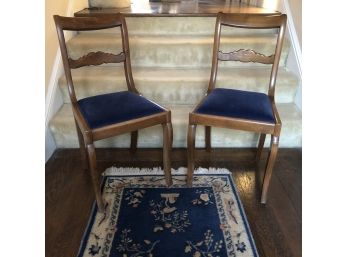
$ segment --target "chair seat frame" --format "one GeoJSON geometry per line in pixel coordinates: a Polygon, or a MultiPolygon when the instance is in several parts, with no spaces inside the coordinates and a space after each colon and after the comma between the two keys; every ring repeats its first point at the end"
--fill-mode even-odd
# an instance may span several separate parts
{"type": "Polygon", "coordinates": [[[131,133],[131,138],[130,149],[133,154],[136,151],[138,138],[138,130],[157,125],[162,125],[163,133],[163,167],[167,186],[172,186],[171,167],[171,152],[173,137],[171,118],[171,111],[149,100],[151,102],[162,108],[163,112],[158,113],[105,126],[92,129],[88,124],[87,120],[83,116],[76,97],[71,73],[71,69],[79,68],[84,66],[123,62],[128,91],[141,95],[135,87],[131,67],[129,44],[127,26],[122,14],[116,14],[111,16],[95,17],[65,17],[54,15],[55,22],[61,51],[64,69],[68,85],[69,95],[72,105],[72,109],[75,121],[83,164],[85,169],[89,169],[99,212],[105,212],[105,204],[102,197],[101,188],[100,172],[97,168],[96,152],[94,142],[103,139],[127,133],[131,133]],[[64,32],[65,30],[72,31],[87,31],[114,28],[120,27],[122,42],[122,52],[118,54],[99,52],[91,52],[76,60],[69,59],[64,32]]]}
{"type": "Polygon", "coordinates": [[[187,138],[188,156],[188,161],[187,182],[189,186],[192,186],[194,168],[194,155],[196,131],[196,125],[205,125],[205,147],[207,151],[211,151],[211,127],[217,127],[247,131],[260,133],[256,156],[256,162],[259,163],[265,140],[266,134],[271,134],[271,144],[265,172],[262,183],[262,188],[261,203],[266,204],[268,189],[277,153],[282,123],[274,101],[275,85],[285,30],[287,17],[283,14],[279,15],[242,14],[227,14],[219,13],[216,20],[212,65],[210,80],[206,95],[189,115],[189,121],[187,138]],[[214,89],[217,75],[218,61],[228,61],[257,62],[265,64],[272,64],[268,95],[271,105],[274,118],[274,123],[270,123],[256,120],[245,119],[197,113],[198,109],[214,89]],[[230,53],[222,53],[219,49],[222,26],[226,26],[242,28],[265,29],[279,28],[275,50],[275,54],[271,56],[265,56],[254,51],[241,49],[230,53]]]}

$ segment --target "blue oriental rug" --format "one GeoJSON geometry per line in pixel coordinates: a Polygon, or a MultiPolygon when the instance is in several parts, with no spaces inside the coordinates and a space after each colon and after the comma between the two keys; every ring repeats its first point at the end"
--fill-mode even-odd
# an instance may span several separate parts
{"type": "Polygon", "coordinates": [[[166,187],[162,169],[117,168],[113,167],[104,171],[103,197],[107,205],[105,213],[98,213],[95,204],[77,257],[229,257],[234,256],[241,257],[258,256],[256,248],[239,198],[230,172],[225,169],[196,169],[192,188],[186,186],[186,169],[173,170],[173,186],[169,188],[166,187]]]}

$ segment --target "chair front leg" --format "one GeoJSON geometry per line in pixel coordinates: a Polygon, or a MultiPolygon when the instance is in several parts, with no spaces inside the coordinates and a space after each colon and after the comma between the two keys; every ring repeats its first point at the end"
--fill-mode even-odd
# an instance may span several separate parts
{"type": "Polygon", "coordinates": [[[260,163],[259,162],[261,158],[262,153],[264,145],[266,134],[260,134],[259,143],[258,142],[258,147],[255,160],[257,162],[255,163],[260,163]]]}
{"type": "Polygon", "coordinates": [[[277,154],[279,141],[279,136],[273,136],[272,134],[271,141],[271,147],[268,158],[265,172],[262,185],[262,190],[261,203],[266,205],[267,199],[268,190],[275,162],[277,154]]]}
{"type": "Polygon", "coordinates": [[[172,185],[171,166],[171,158],[172,138],[172,127],[171,123],[164,123],[166,124],[162,124],[163,130],[163,165],[165,176],[166,183],[168,187],[172,185]]]}
{"type": "Polygon", "coordinates": [[[206,151],[210,152],[211,150],[211,126],[205,126],[205,147],[206,151]]]}
{"type": "Polygon", "coordinates": [[[188,127],[187,144],[188,157],[187,172],[187,184],[188,186],[192,186],[193,179],[194,165],[194,155],[195,145],[196,129],[196,125],[191,124],[190,123],[188,127]]]}
{"type": "Polygon", "coordinates": [[[138,135],[138,131],[132,131],[131,134],[131,140],[130,151],[133,155],[136,151],[137,147],[138,135]]]}
{"type": "Polygon", "coordinates": [[[89,161],[90,172],[93,186],[97,203],[99,213],[100,212],[104,212],[104,210],[105,210],[101,192],[100,185],[100,181],[99,179],[100,175],[99,175],[97,170],[96,155],[95,148],[93,144],[92,144],[87,145],[87,146],[89,161]]]}
{"type": "Polygon", "coordinates": [[[88,160],[88,155],[85,143],[83,137],[83,136],[79,127],[75,118],[75,124],[78,137],[78,138],[80,149],[82,164],[84,170],[88,170],[88,165],[87,158],[88,160]]]}

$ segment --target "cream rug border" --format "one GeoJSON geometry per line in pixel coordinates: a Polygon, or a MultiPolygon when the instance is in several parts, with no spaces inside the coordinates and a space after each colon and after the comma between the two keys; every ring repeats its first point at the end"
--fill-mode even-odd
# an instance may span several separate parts
{"type": "MultiPolygon", "coordinates": [[[[112,166],[112,167],[106,169],[102,174],[104,176],[115,176],[136,175],[164,175],[164,170],[160,167],[147,168],[125,167],[116,167],[112,166]]],[[[224,168],[204,168],[200,167],[194,170],[194,174],[231,174],[231,173],[228,169],[224,168]]],[[[180,167],[177,169],[171,169],[171,174],[174,175],[186,175],[187,173],[187,168],[185,167],[180,167]]]]}

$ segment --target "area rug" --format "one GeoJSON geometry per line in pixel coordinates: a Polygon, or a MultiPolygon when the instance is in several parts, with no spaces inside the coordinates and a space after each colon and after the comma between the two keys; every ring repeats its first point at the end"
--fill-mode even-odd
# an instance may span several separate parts
{"type": "Polygon", "coordinates": [[[111,167],[104,172],[103,197],[107,205],[105,213],[98,213],[95,204],[80,247],[78,257],[178,257],[229,257],[234,256],[241,257],[258,256],[245,214],[231,175],[227,169],[206,169],[200,168],[195,171],[192,188],[186,186],[186,169],[182,168],[172,171],[174,185],[167,189],[162,170],[158,168],[150,169],[126,168],[119,168],[111,167]]]}

